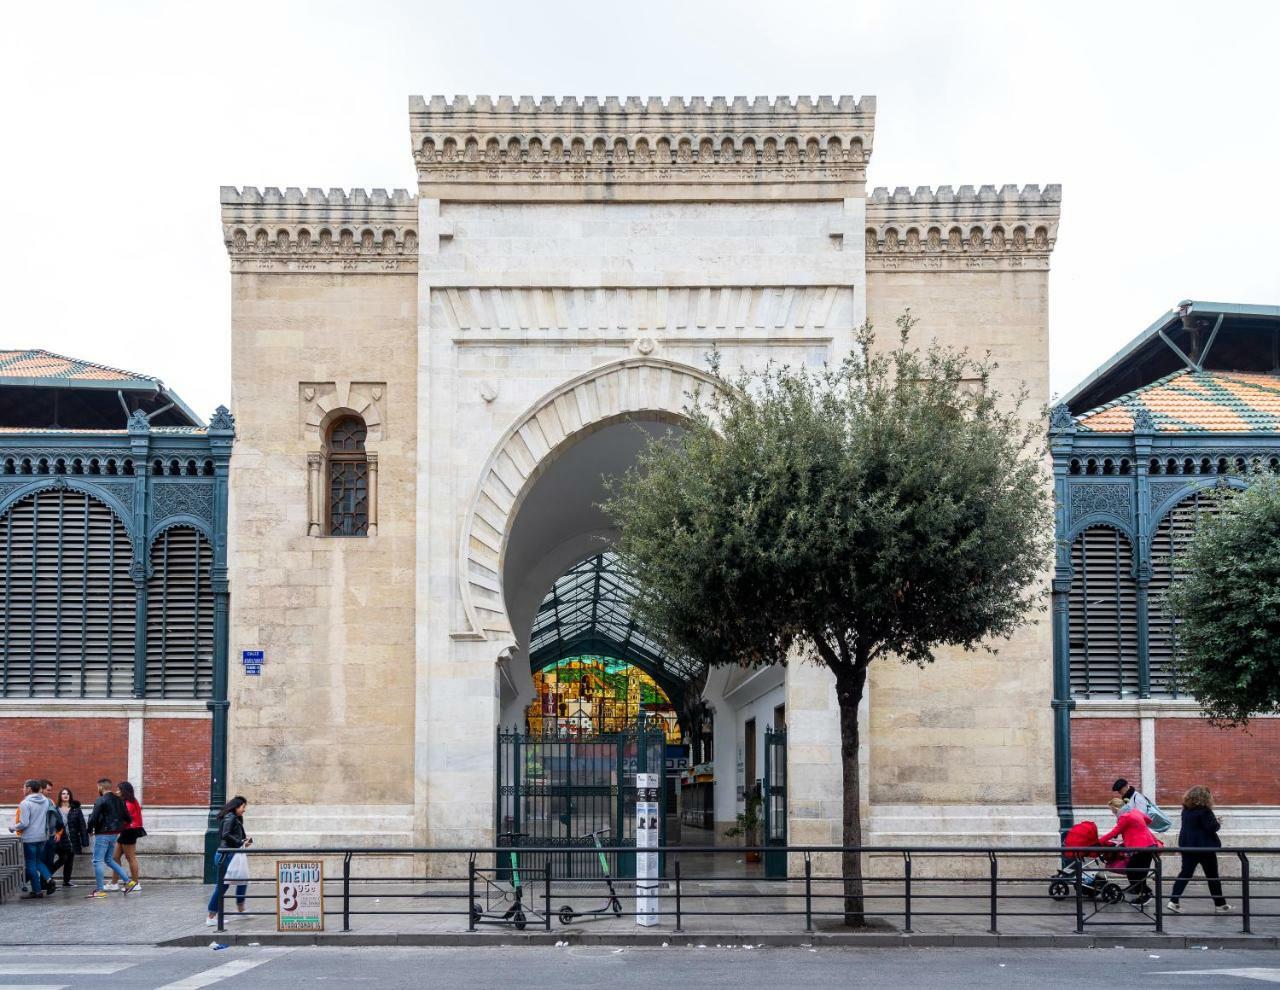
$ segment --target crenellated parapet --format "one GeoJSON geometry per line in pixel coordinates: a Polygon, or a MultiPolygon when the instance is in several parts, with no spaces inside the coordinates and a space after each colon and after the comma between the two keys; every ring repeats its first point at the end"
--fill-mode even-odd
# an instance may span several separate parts
{"type": "Polygon", "coordinates": [[[282,192],[277,188],[236,187],[221,187],[222,232],[234,272],[417,272],[418,224],[417,197],[405,190],[331,190],[289,188],[282,192]]]}
{"type": "Polygon", "coordinates": [[[890,194],[886,188],[876,188],[866,200],[866,251],[867,271],[930,270],[1046,270],[1056,240],[1061,204],[1061,186],[1005,185],[998,192],[993,184],[975,188],[966,184],[955,191],[951,186],[919,187],[914,193],[902,186],[890,194]]]}
{"type": "Polygon", "coordinates": [[[489,97],[414,97],[409,98],[412,147],[423,197],[460,200],[743,200],[784,198],[837,199],[862,194],[874,135],[875,97],[777,98],[660,99],[489,97]]]}

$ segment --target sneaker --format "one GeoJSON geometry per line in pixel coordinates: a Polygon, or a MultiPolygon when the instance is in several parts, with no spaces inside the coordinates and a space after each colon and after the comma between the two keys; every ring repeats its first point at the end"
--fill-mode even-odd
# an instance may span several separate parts
{"type": "Polygon", "coordinates": [[[141,886],[137,881],[131,879],[123,888],[123,894],[127,895],[141,886]]]}
{"type": "Polygon", "coordinates": [[[212,927],[216,926],[217,922],[216,916],[211,918],[207,917],[205,920],[205,925],[208,927],[212,927]]]}
{"type": "Polygon", "coordinates": [[[1215,912],[1221,914],[1229,913],[1232,909],[1230,904],[1215,905],[1215,912]]]}
{"type": "Polygon", "coordinates": [[[117,882],[113,882],[105,885],[102,889],[109,892],[116,892],[122,890],[121,885],[117,882]]]}
{"type": "Polygon", "coordinates": [[[1178,902],[1170,901],[1165,905],[1165,910],[1170,913],[1176,914],[1180,914],[1182,910],[1178,902]]]}
{"type": "Polygon", "coordinates": [[[44,893],[51,894],[55,892],[57,888],[56,881],[50,880],[46,882],[44,889],[44,893]]]}
{"type": "Polygon", "coordinates": [[[66,881],[61,885],[65,888],[75,888],[79,886],[79,885],[71,881],[66,881]]]}
{"type": "Polygon", "coordinates": [[[108,896],[106,890],[96,890],[86,895],[86,899],[105,898],[108,896]]]}

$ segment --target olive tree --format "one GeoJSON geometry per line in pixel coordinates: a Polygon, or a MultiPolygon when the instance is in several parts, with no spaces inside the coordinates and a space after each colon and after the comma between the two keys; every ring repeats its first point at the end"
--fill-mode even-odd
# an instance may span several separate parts
{"type": "Polygon", "coordinates": [[[1195,535],[1178,559],[1178,579],[1166,596],[1168,608],[1178,621],[1176,669],[1180,684],[1199,700],[1206,715],[1217,725],[1241,725],[1254,715],[1280,713],[1280,482],[1266,476],[1254,482],[1248,490],[1230,495],[1223,490],[1218,513],[1202,513],[1195,535]]]}
{"type": "MultiPolygon", "coordinates": [[[[910,342],[914,320],[904,312],[896,345],[879,350],[870,324],[860,328],[855,349],[841,364],[817,369],[771,364],[763,371],[724,376],[713,354],[710,368],[717,385],[688,398],[686,430],[646,445],[633,469],[614,482],[605,506],[620,530],[618,549],[641,587],[636,614],[674,648],[708,664],[762,665],[814,661],[831,670],[838,702],[843,772],[843,845],[861,845],[858,708],[872,661],[892,659],[924,668],[940,646],[976,648],[1009,634],[1045,604],[1039,582],[1052,548],[1050,488],[1043,466],[1043,417],[1022,415],[1025,393],[1003,397],[992,385],[993,361],[935,345],[922,351],[910,342]]],[[[856,927],[865,924],[861,856],[848,850],[843,856],[845,922],[856,927]]]]}

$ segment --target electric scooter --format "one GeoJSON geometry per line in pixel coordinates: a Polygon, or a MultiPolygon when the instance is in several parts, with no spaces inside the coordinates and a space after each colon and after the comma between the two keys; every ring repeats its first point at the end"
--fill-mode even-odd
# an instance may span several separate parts
{"type": "Polygon", "coordinates": [[[484,883],[484,908],[475,900],[470,905],[470,917],[473,924],[507,925],[524,931],[529,920],[545,921],[545,916],[523,903],[523,886],[519,865],[519,852],[515,839],[525,837],[525,833],[503,833],[498,836],[500,842],[504,839],[509,839],[511,843],[509,854],[511,888],[509,892],[499,883],[477,870],[476,874],[484,883]],[[509,905],[505,911],[499,914],[497,910],[509,901],[509,905]]]}
{"type": "Polygon", "coordinates": [[[606,827],[599,830],[585,834],[582,838],[590,837],[594,844],[609,894],[606,904],[601,908],[579,912],[569,905],[562,906],[557,914],[561,925],[568,925],[577,920],[585,922],[601,920],[610,917],[622,917],[622,906],[615,889],[611,875],[607,858],[604,853],[600,837],[609,833],[610,828],[606,827]]]}

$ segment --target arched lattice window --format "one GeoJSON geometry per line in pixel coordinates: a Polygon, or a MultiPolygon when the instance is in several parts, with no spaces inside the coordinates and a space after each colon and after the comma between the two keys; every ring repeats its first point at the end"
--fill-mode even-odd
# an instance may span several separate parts
{"type": "Polygon", "coordinates": [[[150,552],[151,573],[148,580],[145,693],[148,698],[202,698],[212,696],[214,637],[214,600],[212,582],[213,547],[205,536],[191,526],[176,526],[164,530],[153,541],[150,552]]]}
{"type": "Polygon", "coordinates": [[[327,442],[327,486],[328,496],[327,533],[331,536],[367,536],[369,523],[369,466],[365,448],[367,429],[363,419],[353,414],[336,420],[330,427],[327,442]]]}
{"type": "Polygon", "coordinates": [[[1177,622],[1165,609],[1163,598],[1165,593],[1178,576],[1180,560],[1202,517],[1221,511],[1222,496],[1229,497],[1232,490],[1224,489],[1221,495],[1211,492],[1197,492],[1175,505],[1159,522],[1153,535],[1151,556],[1152,572],[1148,600],[1149,657],[1151,690],[1153,695],[1178,697],[1179,693],[1174,662],[1177,651],[1177,622]]]}
{"type": "Polygon", "coordinates": [[[1095,525],[1083,531],[1071,545],[1072,581],[1069,593],[1069,648],[1071,688],[1075,697],[1118,697],[1138,694],[1139,670],[1137,624],[1137,586],[1133,571],[1133,548],[1127,537],[1115,528],[1095,525]]]}
{"type": "Polygon", "coordinates": [[[134,643],[136,591],[130,572],[132,549],[124,524],[106,504],[81,491],[58,489],[36,493],[16,502],[0,520],[0,697],[127,697],[133,693],[134,643]]]}

